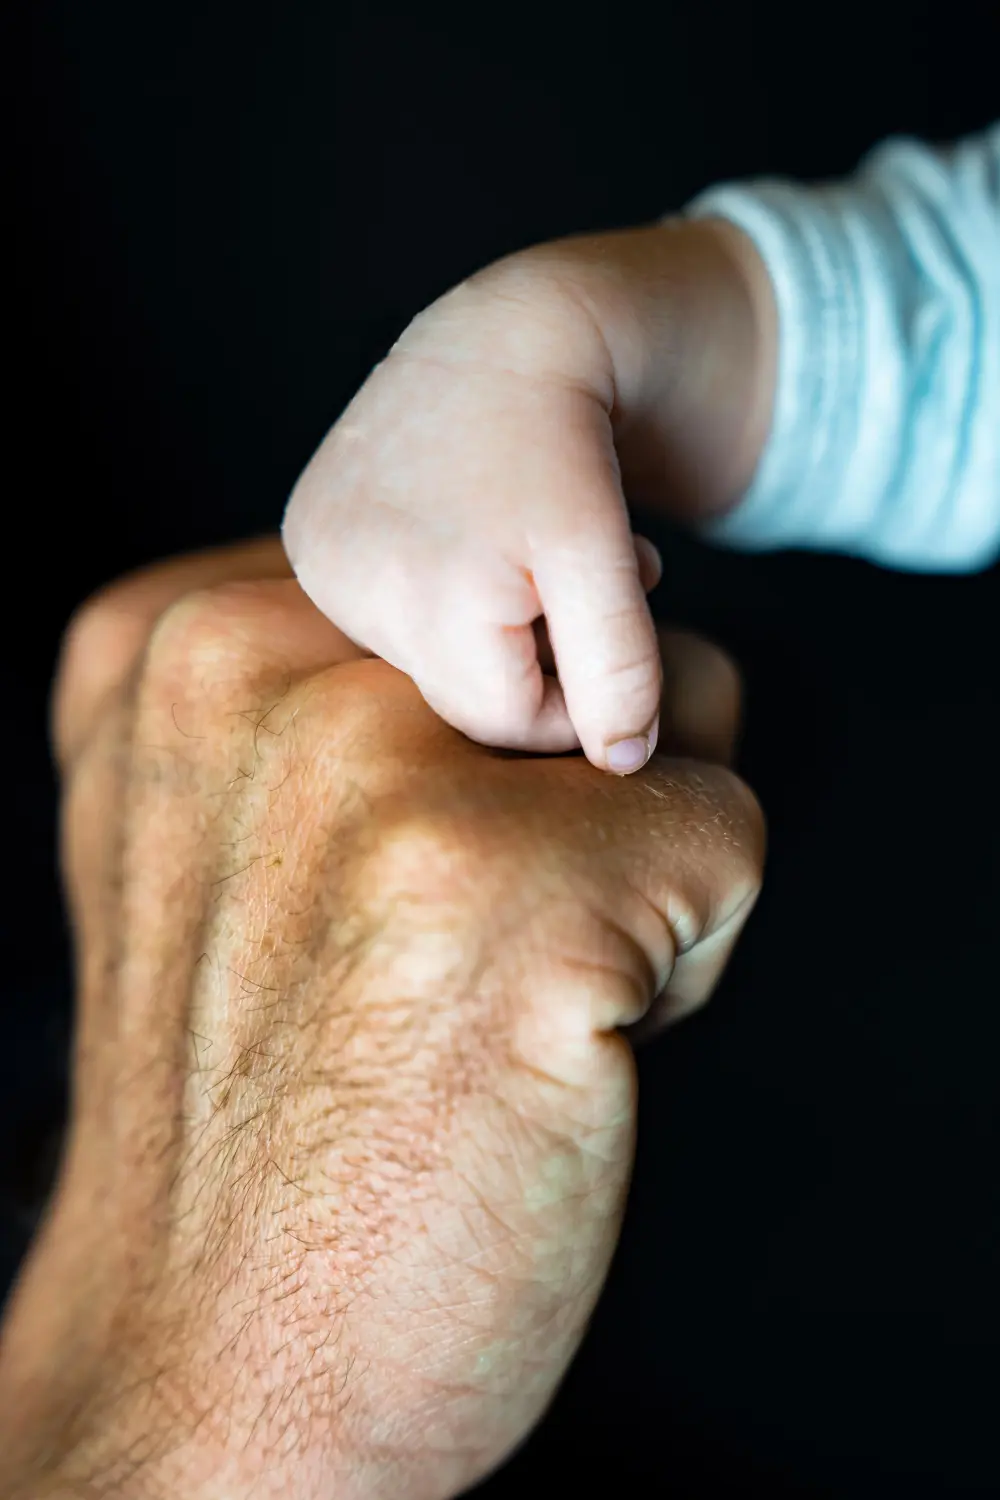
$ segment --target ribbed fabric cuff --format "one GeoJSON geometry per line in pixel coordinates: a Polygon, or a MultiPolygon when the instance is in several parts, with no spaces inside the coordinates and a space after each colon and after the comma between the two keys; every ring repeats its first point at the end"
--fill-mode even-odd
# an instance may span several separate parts
{"type": "Polygon", "coordinates": [[[725,217],[754,240],[772,279],[778,308],[780,333],[776,395],[771,432],[751,487],[735,510],[706,529],[711,539],[749,550],[803,546],[852,548],[871,519],[863,494],[846,494],[847,473],[858,434],[864,353],[862,344],[864,311],[851,237],[833,191],[823,194],[778,182],[763,182],[747,188],[723,187],[704,194],[688,210],[694,215],[725,217]]]}
{"type": "Polygon", "coordinates": [[[1000,541],[1000,126],[944,154],[908,140],[887,141],[848,182],[811,187],[773,180],[712,189],[694,202],[691,215],[724,217],[742,229],[757,246],[772,279],[779,315],[778,371],[773,426],[751,487],[734,511],[705,530],[716,541],[752,551],[800,546],[854,553],[891,566],[934,571],[969,570],[994,560],[1000,541]]]}

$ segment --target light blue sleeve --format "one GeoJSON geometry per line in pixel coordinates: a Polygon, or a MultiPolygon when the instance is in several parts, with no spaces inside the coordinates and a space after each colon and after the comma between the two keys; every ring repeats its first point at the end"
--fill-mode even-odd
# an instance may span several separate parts
{"type": "Polygon", "coordinates": [[[779,367],[773,428],[751,488],[733,512],[708,530],[711,538],[734,547],[757,550],[794,547],[840,550],[900,568],[955,572],[985,566],[1000,553],[1000,124],[952,149],[935,150],[909,140],[893,140],[876,149],[847,182],[810,187],[772,180],[713,189],[698,199],[689,212],[727,217],[753,238],[770,271],[780,312],[779,367]]]}

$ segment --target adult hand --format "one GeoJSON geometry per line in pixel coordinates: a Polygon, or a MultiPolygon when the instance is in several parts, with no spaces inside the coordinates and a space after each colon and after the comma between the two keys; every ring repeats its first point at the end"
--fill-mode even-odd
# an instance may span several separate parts
{"type": "Polygon", "coordinates": [[[406,676],[358,652],[287,579],[277,544],[262,543],[171,564],[121,584],[83,611],[69,634],[55,700],[55,738],[65,783],[63,863],[77,944],[79,999],[72,1125],[59,1187],[9,1309],[0,1356],[0,1492],[11,1497],[393,1497],[452,1497],[496,1465],[538,1420],[579,1343],[615,1245],[632,1157],[636,1089],[631,1049],[617,1027],[657,1024],[708,996],[759,887],[763,824],[751,795],[725,768],[736,723],[736,677],[721,655],[698,641],[666,638],[667,749],[716,764],[658,757],[635,779],[612,782],[582,759],[525,759],[483,749],[436,719],[406,676]]]}

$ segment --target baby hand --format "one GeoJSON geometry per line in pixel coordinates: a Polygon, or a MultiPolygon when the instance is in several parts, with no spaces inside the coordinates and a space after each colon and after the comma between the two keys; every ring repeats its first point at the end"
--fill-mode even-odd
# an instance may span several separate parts
{"type": "MultiPolygon", "coordinates": [[[[669,481],[686,469],[666,456],[699,441],[708,455],[687,471],[710,483],[693,498],[713,503],[733,457],[718,429],[733,425],[733,401],[711,384],[736,361],[712,345],[691,371],[691,395],[669,393],[659,346],[665,331],[655,298],[684,301],[685,231],[659,229],[525,252],[457,287],[414,321],[332,429],[295,488],[285,520],[284,542],[300,583],[319,608],[360,645],[404,671],[445,721],[488,746],[561,753],[581,746],[594,765],[623,774],[644,765],[656,743],[661,674],[656,635],[644,594],[659,578],[659,558],[651,544],[633,535],[623,492],[619,445],[640,478],[661,471],[679,507],[692,508],[692,486],[669,481]],[[673,233],[674,281],[655,262],[673,233]],[[670,449],[670,423],[681,430],[670,449]],[[616,241],[618,258],[601,248],[616,241]]],[[[697,262],[724,282],[718,248],[697,262]]],[[[741,347],[735,312],[728,333],[731,354],[741,347]]],[[[690,225],[687,233],[705,237],[706,225],[690,225]]],[[[677,342],[667,337],[664,346],[676,360],[677,342]]]]}

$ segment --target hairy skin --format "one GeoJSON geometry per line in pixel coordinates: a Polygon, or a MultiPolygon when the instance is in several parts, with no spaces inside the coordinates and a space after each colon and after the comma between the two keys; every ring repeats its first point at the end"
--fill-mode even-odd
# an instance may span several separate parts
{"type": "MultiPolygon", "coordinates": [[[[496,1465],[538,1420],[579,1343],[614,1249],[633,1154],[635,1082],[630,1046],[615,1028],[699,1004],[713,984],[759,886],[763,828],[751,795],[721,766],[659,759],[629,783],[611,782],[583,760],[529,760],[477,747],[436,718],[404,675],[356,651],[286,578],[277,545],[265,542],[181,562],[127,582],[86,608],[70,632],[53,710],[65,781],[63,861],[77,944],[79,999],[72,1127],[59,1187],[8,1312],[0,1345],[0,1493],[12,1500],[103,1497],[443,1497],[456,1495],[496,1465]]],[[[735,728],[736,678],[712,648],[673,637],[664,646],[675,746],[724,760],[735,728]]]]}

